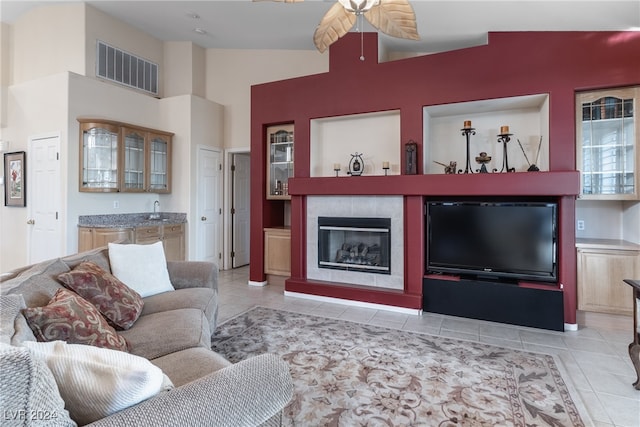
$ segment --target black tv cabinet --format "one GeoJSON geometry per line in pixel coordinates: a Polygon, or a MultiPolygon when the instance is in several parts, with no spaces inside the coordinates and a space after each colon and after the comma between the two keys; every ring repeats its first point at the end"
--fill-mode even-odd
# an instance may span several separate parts
{"type": "Polygon", "coordinates": [[[533,287],[487,281],[445,278],[425,277],[423,281],[423,310],[429,312],[511,324],[560,331],[564,331],[563,292],[555,288],[533,287]]]}

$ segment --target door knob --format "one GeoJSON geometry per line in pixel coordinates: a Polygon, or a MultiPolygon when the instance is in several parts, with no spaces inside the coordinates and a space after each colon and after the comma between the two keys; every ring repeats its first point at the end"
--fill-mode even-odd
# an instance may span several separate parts
{"type": "Polygon", "coordinates": [[[206,221],[207,220],[206,216],[202,216],[201,219],[201,221],[206,221]]]}
{"type": "Polygon", "coordinates": [[[27,224],[32,225],[36,224],[35,223],[35,220],[33,219],[29,219],[27,222],[27,224]]]}

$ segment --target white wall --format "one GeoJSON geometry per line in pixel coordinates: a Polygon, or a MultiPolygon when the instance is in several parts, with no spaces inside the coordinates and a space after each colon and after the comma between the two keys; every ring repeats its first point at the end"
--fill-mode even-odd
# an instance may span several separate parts
{"type": "MultiPolygon", "coordinates": [[[[84,41],[82,55],[84,69],[77,74],[83,74],[90,77],[95,77],[96,49],[96,41],[99,40],[162,66],[164,59],[164,46],[163,42],[120,21],[92,7],[87,4],[85,18],[86,24],[83,28],[79,37],[84,41]]],[[[163,74],[159,73],[159,79],[160,96],[163,96],[163,74]]],[[[75,25],[67,21],[67,25],[75,25]]]]}
{"type": "Polygon", "coordinates": [[[345,176],[351,160],[351,155],[357,152],[361,154],[364,164],[363,175],[385,175],[381,165],[386,161],[390,164],[389,175],[400,175],[400,112],[396,110],[375,113],[359,114],[345,116],[311,120],[310,133],[310,173],[312,177],[324,177],[335,176],[333,164],[341,164],[340,176],[345,176]]]}
{"type": "Polygon", "coordinates": [[[163,211],[172,211],[187,212],[187,259],[191,259],[195,253],[196,237],[196,229],[195,225],[199,220],[198,213],[196,209],[197,185],[197,148],[201,145],[222,149],[223,143],[223,136],[222,125],[224,107],[206,99],[191,95],[184,95],[161,100],[160,120],[175,133],[173,141],[173,179],[172,184],[174,189],[171,194],[162,196],[161,206],[163,211]]]}
{"type": "Polygon", "coordinates": [[[585,221],[585,230],[576,231],[576,238],[623,239],[623,219],[622,210],[623,202],[619,201],[578,200],[576,204],[576,221],[581,220],[585,221]]]}
{"type": "Polygon", "coordinates": [[[225,106],[224,129],[224,140],[225,148],[242,148],[250,146],[250,130],[251,116],[250,108],[251,86],[257,84],[319,73],[328,72],[328,54],[320,54],[315,51],[251,50],[234,50],[208,49],[206,65],[207,73],[207,87],[206,98],[212,100],[225,106]]]}
{"type": "MultiPolygon", "coordinates": [[[[10,86],[8,92],[8,105],[7,122],[12,125],[3,129],[2,139],[10,141],[10,151],[26,151],[26,167],[28,176],[30,157],[28,151],[28,145],[29,137],[54,132],[61,132],[61,144],[64,148],[69,138],[66,125],[67,119],[67,100],[68,84],[67,73],[62,73],[49,76],[26,83],[10,86]]],[[[26,222],[28,218],[28,207],[6,207],[2,205],[0,209],[0,271],[6,271],[26,264],[28,258],[27,247],[28,226],[26,222]]],[[[61,162],[62,174],[62,180],[66,178],[65,166],[67,162],[64,155],[61,162]]],[[[65,234],[64,212],[62,212],[63,232],[65,234]]],[[[63,200],[66,192],[61,188],[63,200]]],[[[29,190],[29,184],[27,180],[27,195],[29,190]]],[[[0,186],[0,190],[4,192],[4,186],[0,186]]]]}
{"type": "MultiPolygon", "coordinates": [[[[5,126],[6,126],[7,114],[7,99],[8,87],[10,83],[10,26],[4,23],[0,23],[0,129],[5,126]]],[[[2,137],[2,132],[0,131],[0,140],[2,137]]]]}
{"type": "Polygon", "coordinates": [[[85,42],[84,32],[85,22],[85,7],[84,3],[75,2],[63,4],[48,5],[31,10],[21,17],[11,28],[12,37],[11,58],[11,83],[16,84],[58,73],[69,71],[76,73],[83,74],[85,70],[84,50],[85,42]]]}

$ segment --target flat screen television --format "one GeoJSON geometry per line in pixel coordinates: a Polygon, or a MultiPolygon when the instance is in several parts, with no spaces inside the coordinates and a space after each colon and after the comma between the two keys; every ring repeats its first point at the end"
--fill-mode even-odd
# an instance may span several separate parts
{"type": "Polygon", "coordinates": [[[427,201],[426,218],[426,268],[428,273],[445,273],[479,279],[513,282],[530,280],[534,281],[557,282],[557,204],[544,202],[441,201],[427,201]]]}

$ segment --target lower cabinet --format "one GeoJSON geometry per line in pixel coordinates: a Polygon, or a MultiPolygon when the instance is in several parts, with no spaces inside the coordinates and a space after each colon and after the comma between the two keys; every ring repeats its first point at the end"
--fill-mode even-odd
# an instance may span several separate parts
{"type": "Polygon", "coordinates": [[[578,310],[613,314],[632,315],[633,311],[633,305],[632,288],[624,283],[622,279],[632,279],[640,277],[640,251],[634,250],[602,249],[591,249],[579,248],[577,252],[578,258],[577,278],[578,282],[578,310]]]}
{"type": "Polygon", "coordinates": [[[165,254],[167,261],[180,261],[185,260],[185,231],[184,224],[165,224],[167,225],[135,227],[135,243],[140,244],[149,244],[162,241],[165,254]]]}
{"type": "Polygon", "coordinates": [[[132,243],[141,244],[151,244],[160,241],[162,241],[167,261],[181,261],[185,260],[185,228],[184,224],[166,224],[164,225],[159,225],[128,228],[99,228],[79,227],[79,251],[83,251],[105,246],[110,242],[121,240],[126,240],[132,243]]]}
{"type": "Polygon", "coordinates": [[[172,261],[178,261],[185,260],[185,228],[184,224],[176,224],[172,225],[167,225],[163,226],[163,236],[162,240],[164,248],[166,259],[172,261]]]}
{"type": "Polygon", "coordinates": [[[291,264],[291,237],[290,228],[264,228],[265,235],[264,262],[265,274],[270,274],[284,276],[290,276],[291,264]]]}
{"type": "Polygon", "coordinates": [[[101,228],[79,227],[79,235],[78,248],[79,252],[85,251],[100,247],[107,246],[108,243],[118,241],[123,241],[134,242],[134,228],[101,228]]]}

